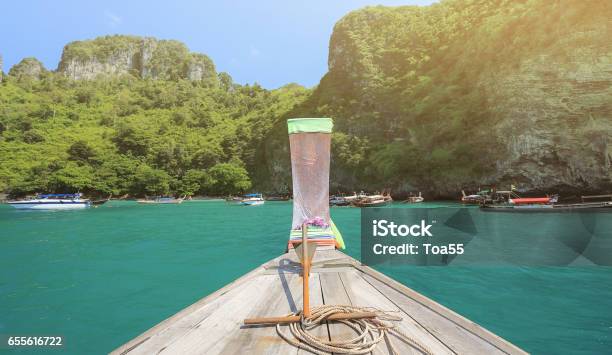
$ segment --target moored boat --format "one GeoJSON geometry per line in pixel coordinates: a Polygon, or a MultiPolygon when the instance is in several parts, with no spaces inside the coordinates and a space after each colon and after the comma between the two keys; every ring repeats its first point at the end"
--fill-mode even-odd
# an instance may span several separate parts
{"type": "Polygon", "coordinates": [[[38,194],[35,198],[23,200],[18,200],[8,201],[7,203],[17,209],[40,210],[59,210],[80,209],[89,208],[92,204],[89,199],[83,199],[81,193],[77,193],[73,194],[38,194]]]}
{"type": "Polygon", "coordinates": [[[329,205],[332,206],[346,206],[350,205],[350,201],[346,200],[344,197],[340,196],[331,196],[329,200],[329,205]]]}
{"type": "Polygon", "coordinates": [[[406,203],[419,203],[424,201],[424,199],[422,196],[421,192],[419,192],[418,195],[414,194],[411,193],[405,201],[402,202],[406,203]]]}
{"type": "Polygon", "coordinates": [[[102,199],[92,200],[91,203],[94,207],[97,207],[102,205],[109,201],[111,199],[112,195],[109,195],[106,199],[102,199]]]}
{"type": "Polygon", "coordinates": [[[474,204],[478,205],[483,203],[490,202],[491,198],[491,189],[485,189],[481,190],[479,189],[478,193],[467,195],[464,190],[460,191],[462,192],[461,203],[464,204],[474,204]]]}
{"type": "Polygon", "coordinates": [[[332,206],[348,206],[359,197],[354,193],[350,196],[338,195],[331,196],[329,199],[329,205],[332,206]]]}
{"type": "Polygon", "coordinates": [[[237,196],[233,196],[231,195],[225,198],[226,203],[227,202],[240,203],[242,201],[243,197],[237,196]]]}
{"type": "Polygon", "coordinates": [[[242,200],[239,203],[244,206],[250,206],[263,205],[265,202],[261,193],[253,193],[251,194],[246,194],[242,200]]]}
{"type": "Polygon", "coordinates": [[[291,199],[290,195],[280,195],[276,196],[269,196],[265,197],[265,200],[268,201],[288,201],[291,199]]]}
{"type": "Polygon", "coordinates": [[[480,208],[484,211],[509,212],[576,212],[599,211],[608,211],[612,212],[612,197],[610,201],[588,202],[583,201],[591,196],[583,196],[582,202],[572,203],[558,203],[559,196],[555,195],[543,197],[521,197],[512,191],[497,191],[494,197],[495,203],[483,203],[480,208]]]}
{"type": "Polygon", "coordinates": [[[140,199],[136,201],[140,204],[179,204],[183,202],[185,198],[185,196],[180,198],[177,198],[165,196],[158,196],[152,199],[140,199]]]}
{"type": "Polygon", "coordinates": [[[359,199],[352,202],[353,205],[357,207],[382,207],[391,204],[393,200],[389,194],[385,194],[383,195],[371,195],[365,196],[359,199]]]}
{"type": "Polygon", "coordinates": [[[598,202],[558,204],[485,204],[481,206],[482,211],[507,212],[589,212],[591,211],[612,212],[612,201],[608,201],[606,202],[598,202]]]}

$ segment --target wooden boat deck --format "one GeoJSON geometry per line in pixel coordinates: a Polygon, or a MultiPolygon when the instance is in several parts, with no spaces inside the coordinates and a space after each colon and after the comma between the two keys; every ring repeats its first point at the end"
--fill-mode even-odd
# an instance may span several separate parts
{"type": "MultiPolygon", "coordinates": [[[[301,309],[302,301],[300,266],[295,255],[288,253],[275,258],[214,293],[188,307],[115,350],[114,354],[310,354],[306,350],[294,348],[279,337],[274,326],[244,326],[242,321],[246,318],[286,315],[301,309]]],[[[436,354],[526,354],[521,349],[450,310],[372,269],[361,265],[355,260],[336,250],[318,250],[313,261],[310,283],[311,306],[326,304],[368,306],[394,312],[403,318],[398,324],[400,329],[436,354]]],[[[334,340],[355,335],[349,328],[341,324],[329,323],[315,329],[319,336],[334,340]]],[[[417,350],[391,335],[394,347],[402,354],[422,354],[417,350]]],[[[373,354],[391,354],[389,345],[381,342],[373,354]]],[[[288,334],[288,326],[281,327],[288,334]]]]}

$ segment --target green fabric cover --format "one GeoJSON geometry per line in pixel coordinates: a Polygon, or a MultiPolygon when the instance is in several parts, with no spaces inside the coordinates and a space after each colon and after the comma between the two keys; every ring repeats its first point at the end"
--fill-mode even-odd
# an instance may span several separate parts
{"type": "Polygon", "coordinates": [[[287,121],[289,134],[300,133],[331,133],[333,126],[333,122],[331,118],[296,118],[294,119],[290,119],[287,121]]]}
{"type": "MultiPolygon", "coordinates": [[[[342,236],[339,230],[336,226],[334,222],[330,218],[330,226],[327,228],[323,228],[315,226],[308,226],[308,239],[329,239],[333,238],[338,244],[341,249],[346,249],[345,244],[342,236]]],[[[290,230],[290,240],[300,240],[302,237],[302,230],[290,230]]]]}
{"type": "Polygon", "coordinates": [[[339,230],[336,226],[334,222],[330,218],[331,226],[332,230],[335,236],[335,238],[338,243],[340,247],[340,248],[344,250],[346,248],[345,245],[343,238],[339,230]]]}

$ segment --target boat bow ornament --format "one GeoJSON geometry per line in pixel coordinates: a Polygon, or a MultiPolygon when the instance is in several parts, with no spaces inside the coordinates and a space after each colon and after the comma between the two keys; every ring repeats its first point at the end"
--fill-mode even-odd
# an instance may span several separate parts
{"type": "Polygon", "coordinates": [[[288,127],[291,155],[293,190],[293,210],[292,227],[287,249],[291,249],[301,242],[302,233],[301,228],[305,222],[308,226],[308,239],[321,247],[345,249],[345,245],[341,235],[331,219],[329,211],[329,182],[331,137],[333,122],[331,118],[297,118],[288,120],[288,127]]]}

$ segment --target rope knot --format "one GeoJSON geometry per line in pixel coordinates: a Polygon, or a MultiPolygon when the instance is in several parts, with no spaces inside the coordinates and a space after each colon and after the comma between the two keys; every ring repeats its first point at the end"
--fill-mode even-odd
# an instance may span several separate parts
{"type": "Polygon", "coordinates": [[[402,340],[425,354],[433,354],[428,348],[400,331],[393,322],[401,321],[402,317],[390,313],[400,313],[396,311],[385,311],[370,307],[357,307],[349,305],[323,305],[312,308],[310,317],[305,317],[300,312],[293,315],[300,315],[300,322],[288,324],[293,338],[283,333],[279,324],[275,327],[280,337],[295,347],[305,349],[315,354],[325,355],[330,353],[355,355],[371,353],[376,346],[384,339],[386,339],[392,353],[397,353],[392,344],[389,335],[391,333],[402,340]],[[330,340],[312,335],[309,330],[325,324],[331,315],[339,313],[360,313],[363,312],[371,312],[377,315],[373,318],[362,318],[334,320],[353,329],[357,335],[351,339],[340,339],[330,340]]]}

